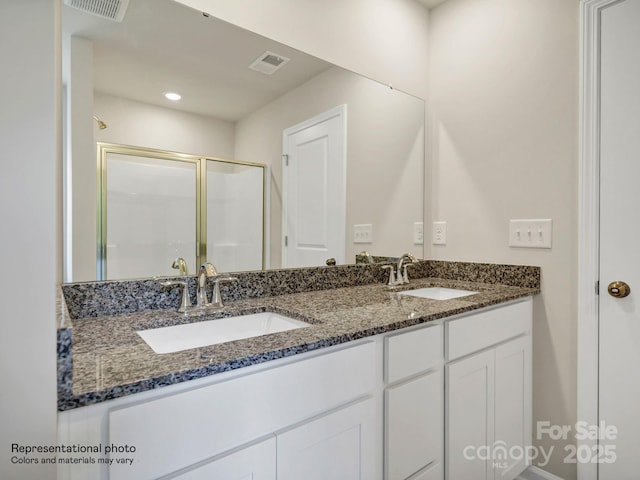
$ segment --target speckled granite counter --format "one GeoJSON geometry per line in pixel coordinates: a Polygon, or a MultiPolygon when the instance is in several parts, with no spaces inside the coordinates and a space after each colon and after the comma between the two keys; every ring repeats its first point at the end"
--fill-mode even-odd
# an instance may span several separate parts
{"type": "Polygon", "coordinates": [[[228,301],[223,309],[184,316],[169,308],[75,318],[69,315],[64,300],[60,306],[58,337],[58,409],[62,411],[152,389],[359,339],[539,293],[540,272],[537,267],[517,267],[520,277],[506,266],[488,266],[484,264],[458,264],[452,269],[453,262],[422,262],[418,269],[426,278],[413,279],[411,285],[391,290],[379,281],[378,267],[364,267],[374,272],[371,277],[355,281],[355,286],[315,285],[331,289],[304,288],[300,292],[271,295],[242,296],[227,292],[232,301],[228,301]],[[272,311],[303,320],[312,325],[305,328],[172,353],[156,354],[135,332],[140,330],[260,311],[272,311]],[[475,295],[449,300],[434,300],[398,295],[398,291],[426,286],[442,286],[477,291],[475,295]],[[440,272],[442,279],[427,276],[434,272],[440,272]],[[447,278],[454,276],[464,280],[447,278]],[[512,284],[500,284],[501,280],[512,284]]]}

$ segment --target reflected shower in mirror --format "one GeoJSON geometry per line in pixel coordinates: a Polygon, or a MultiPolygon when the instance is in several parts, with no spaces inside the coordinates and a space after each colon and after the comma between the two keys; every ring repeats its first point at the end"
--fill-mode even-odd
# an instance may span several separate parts
{"type": "MultiPolygon", "coordinates": [[[[228,182],[215,188],[226,197],[207,210],[216,218],[206,218],[207,258],[222,271],[232,271],[282,267],[285,236],[283,225],[283,132],[340,105],[346,105],[346,153],[344,261],[354,264],[356,255],[364,249],[378,256],[393,256],[405,251],[423,257],[422,243],[414,243],[414,224],[423,221],[424,177],[424,101],[285,46],[169,0],[138,0],[131,2],[121,23],[93,16],[64,4],[63,9],[63,80],[65,93],[65,281],[86,281],[101,278],[98,243],[96,147],[99,142],[228,159],[267,165],[265,239],[260,263],[249,253],[230,254],[230,247],[238,251],[245,242],[238,229],[256,220],[247,212],[237,219],[222,206],[256,193],[252,188],[239,190],[233,183],[246,175],[235,171],[228,182]],[[249,67],[267,52],[287,60],[277,71],[267,74],[249,67]],[[354,225],[371,225],[372,235],[364,240],[354,234],[354,225]],[[182,99],[174,102],[164,97],[167,92],[181,93],[182,99]],[[94,116],[108,126],[100,130],[94,116]]],[[[201,243],[195,244],[191,255],[196,263],[204,257],[201,243]]],[[[151,276],[153,271],[130,272],[131,276],[151,276]]],[[[164,261],[163,268],[174,260],[172,256],[164,261]]],[[[167,256],[176,249],[167,244],[167,256]]]]}
{"type": "Polygon", "coordinates": [[[184,259],[190,272],[194,272],[209,258],[216,258],[216,267],[222,271],[255,270],[262,268],[264,261],[264,190],[266,166],[211,158],[202,158],[186,154],[103,143],[99,143],[100,170],[98,222],[98,280],[106,280],[175,275],[171,260],[179,257],[184,259]]]}

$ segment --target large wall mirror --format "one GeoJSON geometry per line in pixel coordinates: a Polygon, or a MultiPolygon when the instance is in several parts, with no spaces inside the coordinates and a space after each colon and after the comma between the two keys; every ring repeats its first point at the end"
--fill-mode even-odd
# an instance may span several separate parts
{"type": "MultiPolygon", "coordinates": [[[[99,171],[96,155],[98,143],[123,145],[152,150],[182,152],[200,158],[219,158],[241,163],[265,165],[266,189],[262,264],[250,265],[232,261],[223,267],[224,258],[235,254],[208,252],[203,258],[194,242],[191,270],[205,257],[222,271],[303,266],[289,264],[284,250],[287,239],[287,220],[283,221],[285,151],[286,133],[340,107],[344,110],[344,179],[334,183],[324,171],[320,142],[307,149],[319,164],[303,171],[312,172],[325,189],[306,179],[306,193],[318,191],[319,197],[343,196],[341,262],[353,264],[358,253],[365,250],[376,256],[396,256],[406,252],[423,257],[423,244],[415,235],[423,219],[424,179],[424,101],[333,65],[170,0],[131,0],[121,22],[105,19],[65,5],[63,9],[63,73],[65,116],[65,202],[64,281],[87,281],[100,279],[100,266],[99,171]],[[181,101],[171,101],[163,95],[171,91],[182,95],[181,101]]],[[[168,244],[159,257],[149,261],[163,264],[156,271],[165,271],[179,251],[168,244]]],[[[255,193],[250,184],[240,183],[231,190],[248,197],[255,193]]],[[[322,221],[306,221],[316,238],[323,238],[322,221]]],[[[239,218],[234,212],[216,212],[237,222],[250,222],[249,217],[239,218]]],[[[166,191],[160,182],[148,183],[156,196],[166,191]]],[[[132,276],[153,276],[153,271],[137,270],[132,276]]],[[[327,250],[326,257],[337,257],[327,250]]]]}

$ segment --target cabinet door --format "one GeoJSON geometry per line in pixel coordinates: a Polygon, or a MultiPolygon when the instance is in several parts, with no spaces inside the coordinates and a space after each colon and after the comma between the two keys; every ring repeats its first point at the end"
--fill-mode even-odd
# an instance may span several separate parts
{"type": "Polygon", "coordinates": [[[276,442],[275,437],[262,442],[245,448],[228,455],[219,458],[211,462],[172,478],[179,480],[209,480],[213,479],[226,480],[276,480],[276,442]]]}
{"type": "Polygon", "coordinates": [[[494,436],[494,366],[495,354],[494,350],[488,350],[452,363],[446,366],[447,376],[446,453],[446,477],[451,480],[486,480],[493,479],[493,466],[487,451],[492,447],[494,436]]]}
{"type": "Polygon", "coordinates": [[[514,455],[507,452],[526,452],[525,448],[531,444],[531,336],[526,336],[507,343],[496,348],[495,353],[495,422],[494,467],[496,480],[511,480],[517,477],[527,466],[527,460],[526,455],[514,455]]]}
{"type": "Polygon", "coordinates": [[[404,480],[429,465],[441,462],[444,438],[443,411],[443,400],[444,394],[442,373],[441,369],[385,390],[385,422],[386,480],[404,480]]]}
{"type": "Polygon", "coordinates": [[[277,480],[368,480],[376,478],[374,416],[375,412],[373,399],[368,399],[314,420],[277,436],[277,480]]]}

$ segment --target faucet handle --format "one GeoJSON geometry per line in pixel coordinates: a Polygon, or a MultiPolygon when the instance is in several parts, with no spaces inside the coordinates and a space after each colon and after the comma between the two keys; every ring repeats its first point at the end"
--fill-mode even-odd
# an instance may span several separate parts
{"type": "Polygon", "coordinates": [[[214,280],[214,285],[211,304],[218,307],[223,307],[222,297],[220,291],[219,284],[225,282],[238,281],[237,277],[230,276],[226,275],[218,275],[214,280]]]}
{"type": "Polygon", "coordinates": [[[187,313],[189,309],[192,305],[190,300],[188,286],[189,288],[189,283],[185,280],[177,281],[173,281],[164,281],[159,283],[164,287],[182,286],[182,293],[180,306],[178,307],[177,311],[181,313],[187,313]]]}
{"type": "MultiPolygon", "coordinates": [[[[403,274],[402,283],[406,284],[410,283],[408,276],[407,269],[409,267],[414,267],[414,264],[412,263],[408,263],[410,264],[404,264],[403,267],[403,274]]],[[[400,272],[398,272],[398,275],[400,275],[400,272]]]]}
{"type": "Polygon", "coordinates": [[[389,271],[389,278],[387,284],[389,287],[396,285],[396,281],[395,277],[394,266],[391,264],[385,264],[387,265],[382,265],[381,268],[390,270],[389,271]]]}
{"type": "Polygon", "coordinates": [[[188,267],[186,262],[182,257],[178,257],[173,261],[172,266],[173,269],[178,269],[179,271],[179,275],[182,276],[189,276],[188,267]]]}

